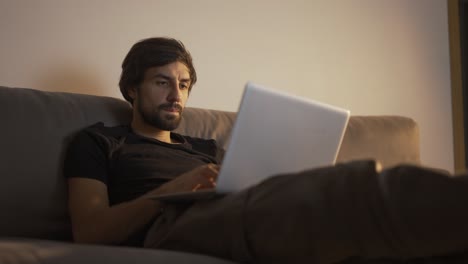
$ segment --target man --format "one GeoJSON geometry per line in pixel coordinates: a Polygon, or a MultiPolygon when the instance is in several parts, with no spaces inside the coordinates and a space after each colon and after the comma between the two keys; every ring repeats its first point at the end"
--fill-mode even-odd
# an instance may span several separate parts
{"type": "Polygon", "coordinates": [[[197,80],[191,57],[180,42],[169,39],[156,38],[140,42],[135,45],[124,60],[120,86],[123,96],[134,106],[132,125],[113,128],[106,128],[99,124],[89,128],[79,135],[72,144],[65,165],[65,170],[69,184],[69,204],[74,238],[77,242],[98,243],[122,243],[127,241],[132,235],[141,230],[156,217],[161,208],[161,203],[146,198],[148,195],[190,190],[194,188],[211,188],[218,172],[217,166],[219,151],[214,142],[188,138],[169,132],[178,126],[182,112],[191,89],[197,80]],[[153,157],[154,161],[133,170],[132,166],[139,166],[131,155],[139,155],[140,152],[153,157]],[[107,158],[111,153],[113,164],[109,167],[107,158]],[[139,171],[145,171],[143,175],[133,176],[139,171]],[[145,147],[154,147],[146,152],[145,147]]]}
{"type": "Polygon", "coordinates": [[[409,166],[400,166],[378,174],[373,161],[361,161],[308,171],[292,175],[277,176],[247,190],[215,199],[190,203],[163,203],[147,198],[152,195],[213,188],[218,172],[222,152],[214,141],[187,137],[170,132],[178,126],[186,102],[197,78],[190,54],[179,40],[164,38],[152,38],[135,43],[123,61],[120,88],[123,95],[133,106],[132,124],[111,128],[96,124],[82,131],[71,144],[65,163],[65,174],[68,178],[69,192],[69,205],[75,242],[120,244],[181,250],[208,254],[241,262],[270,263],[332,263],[368,259],[408,259],[459,252],[468,249],[468,230],[464,228],[468,215],[464,213],[468,198],[464,194],[467,187],[465,178],[449,178],[431,171],[409,166]]]}

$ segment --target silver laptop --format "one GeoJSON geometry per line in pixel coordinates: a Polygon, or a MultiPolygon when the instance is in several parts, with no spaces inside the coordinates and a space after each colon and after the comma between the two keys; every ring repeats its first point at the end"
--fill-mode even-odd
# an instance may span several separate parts
{"type": "Polygon", "coordinates": [[[218,177],[215,189],[197,191],[185,193],[177,193],[151,197],[162,200],[192,200],[209,198],[217,194],[222,194],[239,191],[254,185],[268,178],[279,174],[292,173],[312,168],[334,164],[349,120],[350,112],[344,109],[278,91],[252,83],[247,83],[243,95],[226,153],[218,177]]]}

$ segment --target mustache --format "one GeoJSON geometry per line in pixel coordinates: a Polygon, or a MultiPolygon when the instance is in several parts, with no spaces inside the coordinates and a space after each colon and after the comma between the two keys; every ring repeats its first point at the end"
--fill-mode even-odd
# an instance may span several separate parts
{"type": "Polygon", "coordinates": [[[182,106],[180,104],[176,103],[164,103],[166,104],[161,104],[158,108],[158,109],[173,108],[177,109],[177,111],[182,112],[182,106]]]}

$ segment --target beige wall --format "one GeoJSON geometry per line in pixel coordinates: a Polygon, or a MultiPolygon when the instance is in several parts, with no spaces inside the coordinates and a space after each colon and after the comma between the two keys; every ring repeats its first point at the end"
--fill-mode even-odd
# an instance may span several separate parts
{"type": "Polygon", "coordinates": [[[425,165],[453,170],[453,156],[447,16],[446,0],[266,0],[260,1],[196,0],[76,0],[0,0],[0,85],[56,91],[67,91],[120,97],[117,86],[121,61],[132,44],[137,40],[151,36],[171,36],[181,39],[192,52],[200,78],[192,94],[189,105],[226,110],[236,110],[241,96],[243,84],[249,80],[350,109],[355,115],[402,115],[412,117],[420,124],[422,158],[425,165]]]}

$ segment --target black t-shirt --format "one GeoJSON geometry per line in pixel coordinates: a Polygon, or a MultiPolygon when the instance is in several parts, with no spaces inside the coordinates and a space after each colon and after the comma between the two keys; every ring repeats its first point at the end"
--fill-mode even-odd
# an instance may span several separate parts
{"type": "Polygon", "coordinates": [[[64,165],[64,177],[78,177],[96,179],[106,184],[108,188],[110,206],[116,204],[134,199],[153,189],[198,166],[209,163],[219,164],[223,153],[214,140],[208,140],[179,135],[171,132],[171,136],[182,144],[170,144],[135,134],[129,126],[106,127],[100,122],[81,131],[74,139],[69,146],[64,165]]]}

